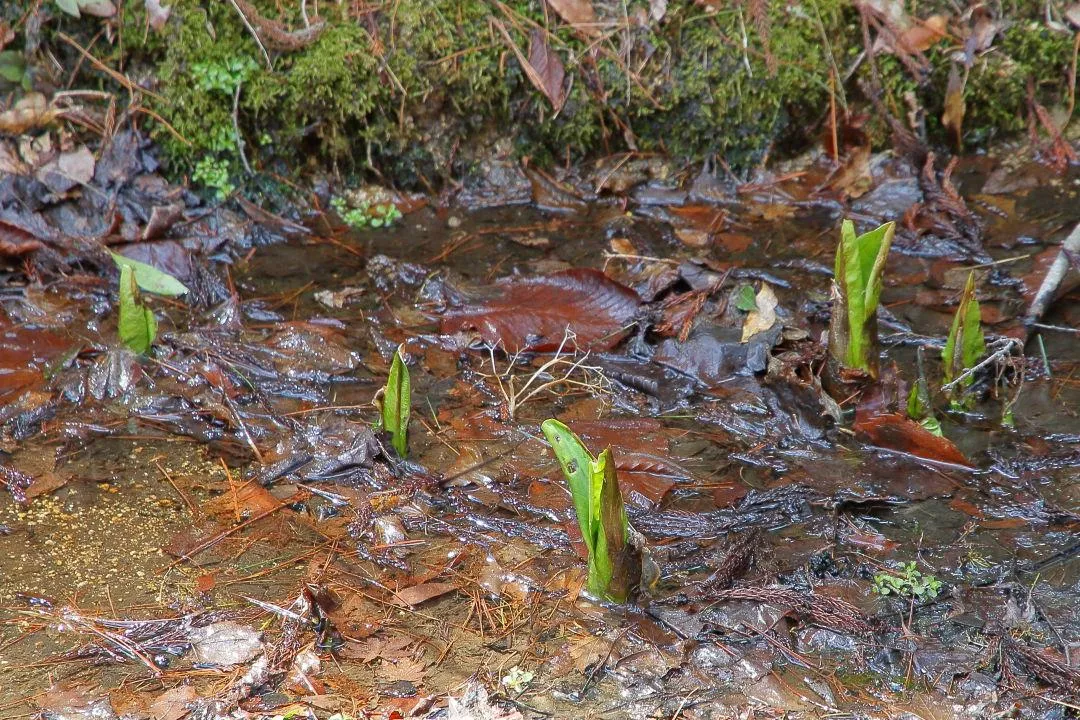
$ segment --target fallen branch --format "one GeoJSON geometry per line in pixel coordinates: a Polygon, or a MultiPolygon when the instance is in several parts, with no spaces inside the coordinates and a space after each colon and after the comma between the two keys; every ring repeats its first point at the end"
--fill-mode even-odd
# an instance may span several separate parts
{"type": "Polygon", "coordinates": [[[1080,255],[1080,223],[1078,223],[1063,243],[1058,254],[1043,280],[1024,319],[1024,327],[1030,327],[1039,321],[1054,299],[1068,272],[1070,266],[1075,261],[1073,256],[1080,255]]]}
{"type": "Polygon", "coordinates": [[[988,366],[1005,356],[1011,353],[1014,348],[1022,351],[1023,345],[1021,341],[1015,338],[1006,338],[995,342],[989,347],[996,350],[982,361],[976,365],[967,369],[953,380],[942,386],[941,390],[946,391],[950,390],[954,387],[967,379],[983,368],[988,366]]]}

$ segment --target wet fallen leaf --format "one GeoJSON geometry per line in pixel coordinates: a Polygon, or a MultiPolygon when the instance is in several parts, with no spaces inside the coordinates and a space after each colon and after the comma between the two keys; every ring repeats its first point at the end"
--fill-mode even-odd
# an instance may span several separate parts
{"type": "Polygon", "coordinates": [[[574,269],[548,275],[516,279],[499,286],[500,295],[484,303],[447,312],[442,319],[441,330],[445,334],[475,329],[486,342],[510,352],[528,349],[543,352],[553,351],[558,348],[568,330],[576,336],[566,346],[582,349],[611,349],[624,336],[640,305],[640,299],[634,291],[612,280],[599,271],[588,269],[574,269]]]}
{"type": "Polygon", "coordinates": [[[761,287],[756,296],[756,307],[748,313],[743,325],[741,342],[746,343],[757,334],[771,329],[777,321],[776,308],[779,303],[774,291],[768,283],[763,282],[761,287]]]}
{"type": "Polygon", "coordinates": [[[199,695],[192,686],[182,685],[162,693],[148,708],[149,713],[152,720],[181,720],[189,714],[187,704],[197,699],[199,695]]]}
{"type": "Polygon", "coordinates": [[[16,225],[0,220],[0,256],[15,257],[33,252],[43,247],[44,243],[30,232],[16,225]]]}
{"type": "Polygon", "coordinates": [[[701,248],[709,246],[712,241],[712,235],[705,231],[688,228],[680,228],[675,230],[676,237],[686,246],[696,248],[701,248]]]}
{"type": "Polygon", "coordinates": [[[192,629],[189,635],[189,640],[198,662],[216,666],[228,666],[242,664],[254,659],[263,649],[261,634],[253,628],[230,620],[227,620],[192,629]]]}
{"type": "Polygon", "coordinates": [[[598,34],[597,19],[591,0],[546,0],[547,4],[565,21],[577,31],[587,35],[594,36],[598,34]]]}
{"type": "Polygon", "coordinates": [[[48,494],[66,485],[69,481],[70,477],[61,475],[53,472],[46,472],[35,477],[33,482],[25,491],[25,497],[32,498],[48,494]]]}
{"type": "Polygon", "coordinates": [[[853,428],[857,435],[880,447],[904,452],[926,459],[971,467],[971,463],[952,442],[943,437],[936,436],[917,422],[900,413],[892,413],[863,418],[856,418],[853,428]]]}
{"type": "Polygon", "coordinates": [[[444,595],[457,589],[456,585],[450,583],[438,582],[430,582],[416,585],[397,591],[395,595],[396,599],[402,604],[410,606],[415,606],[434,598],[444,595]]]}
{"type": "Polygon", "coordinates": [[[523,715],[514,708],[504,709],[490,702],[487,691],[474,677],[468,681],[461,697],[449,697],[447,713],[449,720],[523,720],[523,715]]]}

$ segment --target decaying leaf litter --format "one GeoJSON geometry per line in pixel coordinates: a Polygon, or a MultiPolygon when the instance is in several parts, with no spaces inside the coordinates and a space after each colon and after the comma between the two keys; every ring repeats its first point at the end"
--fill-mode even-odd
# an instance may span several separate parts
{"type": "MultiPolygon", "coordinates": [[[[321,212],[286,220],[248,202],[210,207],[162,178],[143,137],[124,130],[95,153],[61,151],[81,182],[63,187],[4,179],[3,252],[14,259],[3,298],[3,507],[0,511],[0,708],[3,713],[52,717],[507,717],[579,715],[650,717],[990,716],[1015,705],[1024,717],[1060,717],[1077,703],[1076,551],[1078,438],[1075,369],[1076,304],[1066,275],[1054,301],[1024,324],[1062,239],[1077,222],[1071,168],[1048,171],[1027,145],[956,161],[903,147],[886,154],[839,147],[739,179],[720,168],[683,168],[630,152],[574,172],[521,171],[532,187],[532,204],[483,209],[400,200],[408,215],[395,227],[353,234],[321,212]],[[624,605],[586,596],[586,549],[566,486],[539,426],[548,417],[563,421],[595,456],[610,446],[630,525],[643,536],[659,574],[624,605]],[[830,366],[828,331],[838,237],[845,217],[864,232],[895,220],[877,315],[877,381],[830,366]],[[958,408],[938,389],[959,378],[947,338],[971,282],[991,361],[954,387],[958,408]],[[179,300],[153,293],[107,253],[105,247],[168,273],[188,290],[179,300]],[[908,411],[921,364],[941,437],[908,411]],[[124,292],[143,314],[136,345],[122,337],[124,292]],[[412,406],[407,435],[390,429],[412,406]]],[[[525,60],[541,66],[541,38],[525,60]]]]}

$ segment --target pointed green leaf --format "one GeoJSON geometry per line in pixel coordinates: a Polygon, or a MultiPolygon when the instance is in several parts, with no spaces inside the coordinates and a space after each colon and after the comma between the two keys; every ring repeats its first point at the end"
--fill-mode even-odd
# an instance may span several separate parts
{"type": "Polygon", "coordinates": [[[403,459],[407,454],[407,433],[411,410],[411,383],[408,369],[401,356],[400,346],[394,354],[382,401],[382,425],[390,433],[392,446],[403,459]]]}
{"type": "MultiPolygon", "coordinates": [[[[985,352],[985,341],[981,326],[981,316],[975,290],[975,274],[973,270],[968,277],[942,353],[944,383],[948,384],[968,370],[978,364],[985,352]]],[[[952,393],[953,402],[962,407],[967,404],[961,400],[962,388],[952,393]]],[[[974,376],[969,376],[961,384],[964,388],[974,383],[974,376]]]]}
{"type": "Polygon", "coordinates": [[[156,336],[157,323],[152,311],[140,302],[133,269],[122,264],[119,289],[119,312],[118,333],[121,340],[129,349],[139,354],[144,354],[148,352],[156,336]]]}
{"type": "Polygon", "coordinates": [[[175,297],[189,292],[188,288],[175,277],[156,268],[151,265],[134,260],[114,252],[109,253],[120,268],[128,267],[132,270],[139,288],[147,292],[170,297],[175,297]]]}
{"type": "Polygon", "coordinates": [[[581,441],[566,425],[554,419],[547,419],[540,427],[555,454],[570,490],[576,514],[584,541],[591,557],[595,551],[595,533],[592,518],[591,498],[593,483],[593,465],[595,460],[581,441]]]}
{"type": "Polygon", "coordinates": [[[848,367],[874,373],[877,367],[873,355],[877,350],[876,311],[881,292],[884,267],[895,232],[895,224],[890,222],[860,236],[856,236],[853,222],[844,219],[841,229],[841,240],[838,246],[834,269],[836,291],[834,301],[835,319],[830,328],[830,347],[835,357],[848,367]]]}

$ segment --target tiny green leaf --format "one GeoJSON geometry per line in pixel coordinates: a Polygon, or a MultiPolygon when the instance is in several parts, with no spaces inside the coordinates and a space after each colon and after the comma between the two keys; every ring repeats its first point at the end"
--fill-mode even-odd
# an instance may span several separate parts
{"type": "Polygon", "coordinates": [[[407,433],[411,410],[411,383],[408,369],[403,360],[400,346],[394,354],[382,401],[382,426],[391,434],[391,443],[399,455],[404,458],[407,454],[407,433]]]}
{"type": "Polygon", "coordinates": [[[743,285],[735,292],[735,307],[739,310],[746,312],[750,312],[757,309],[756,294],[751,285],[743,285]]]}
{"type": "Polygon", "coordinates": [[[10,82],[15,83],[21,82],[25,74],[26,70],[24,59],[21,52],[14,51],[5,51],[0,53],[0,77],[10,82]]]}
{"type": "Polygon", "coordinates": [[[118,333],[122,342],[135,353],[147,354],[156,336],[157,323],[152,311],[140,302],[138,291],[133,269],[129,266],[121,265],[119,292],[119,312],[118,333]]]}
{"type": "Polygon", "coordinates": [[[908,416],[917,421],[930,432],[938,437],[942,437],[943,433],[939,422],[934,415],[931,395],[924,367],[923,350],[921,346],[917,352],[917,377],[908,396],[907,407],[908,416]]]}
{"type": "Polygon", "coordinates": [[[115,252],[109,252],[113,259],[122,271],[126,267],[130,269],[139,288],[147,292],[170,297],[175,297],[189,292],[188,288],[176,278],[148,264],[128,258],[115,252]]]}

